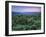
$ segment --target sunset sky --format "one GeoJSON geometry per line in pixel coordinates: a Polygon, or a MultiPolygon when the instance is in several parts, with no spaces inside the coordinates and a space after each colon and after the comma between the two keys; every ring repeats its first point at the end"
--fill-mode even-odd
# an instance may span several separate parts
{"type": "Polygon", "coordinates": [[[41,12],[41,7],[36,7],[32,6],[34,7],[30,6],[12,6],[12,12],[41,12]]]}

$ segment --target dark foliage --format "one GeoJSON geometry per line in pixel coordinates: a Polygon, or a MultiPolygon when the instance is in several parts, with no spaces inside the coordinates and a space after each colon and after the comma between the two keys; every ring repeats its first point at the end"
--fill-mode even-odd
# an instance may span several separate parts
{"type": "Polygon", "coordinates": [[[41,16],[40,15],[38,16],[26,15],[15,15],[17,16],[12,16],[12,30],[14,31],[18,30],[16,31],[23,30],[37,30],[41,29],[41,16]]]}

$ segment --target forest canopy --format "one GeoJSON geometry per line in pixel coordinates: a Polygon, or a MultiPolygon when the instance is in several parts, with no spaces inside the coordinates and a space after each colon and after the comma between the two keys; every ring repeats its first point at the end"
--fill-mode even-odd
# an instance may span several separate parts
{"type": "Polygon", "coordinates": [[[41,29],[41,15],[39,13],[39,16],[27,15],[18,15],[12,16],[12,31],[16,31],[23,30],[37,30],[41,29]]]}

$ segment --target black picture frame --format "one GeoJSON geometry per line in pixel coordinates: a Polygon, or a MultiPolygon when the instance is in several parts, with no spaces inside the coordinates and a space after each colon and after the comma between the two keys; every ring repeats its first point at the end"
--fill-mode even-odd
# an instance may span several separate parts
{"type": "Polygon", "coordinates": [[[5,1],[5,36],[14,36],[25,35],[29,35],[40,34],[45,34],[45,3],[33,2],[29,2],[17,1],[5,1]],[[9,3],[22,3],[33,4],[37,4],[44,5],[44,20],[43,18],[44,22],[44,32],[40,33],[33,33],[21,34],[13,34],[9,35],[9,3]]]}

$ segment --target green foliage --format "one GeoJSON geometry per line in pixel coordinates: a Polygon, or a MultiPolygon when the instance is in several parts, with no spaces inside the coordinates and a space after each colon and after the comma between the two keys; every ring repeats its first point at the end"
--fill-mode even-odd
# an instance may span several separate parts
{"type": "Polygon", "coordinates": [[[12,16],[12,30],[14,31],[18,30],[16,31],[23,30],[37,30],[41,29],[41,16],[37,16],[25,15],[15,15],[17,16],[12,16]]]}

